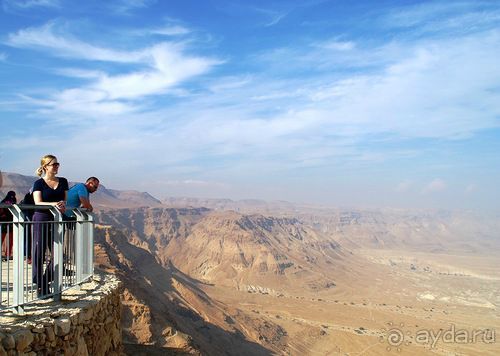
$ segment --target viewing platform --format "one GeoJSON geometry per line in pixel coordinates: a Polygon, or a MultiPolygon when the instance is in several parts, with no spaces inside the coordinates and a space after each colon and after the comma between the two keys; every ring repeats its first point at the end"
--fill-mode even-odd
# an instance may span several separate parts
{"type": "Polygon", "coordinates": [[[98,273],[81,285],[79,289],[73,288],[63,291],[61,300],[57,301],[50,298],[29,303],[25,306],[23,315],[16,314],[5,309],[0,311],[0,355],[15,354],[31,354],[50,355],[55,354],[84,356],[113,355],[121,355],[123,350],[121,330],[121,282],[114,275],[98,273]]]}
{"type": "Polygon", "coordinates": [[[113,275],[94,272],[94,220],[92,214],[80,209],[73,209],[75,218],[71,220],[64,218],[58,210],[50,206],[18,205],[0,205],[4,212],[9,211],[8,221],[0,221],[2,258],[0,265],[0,355],[21,354],[108,355],[118,355],[122,352],[120,308],[121,282],[113,275]],[[45,211],[50,220],[41,222],[31,221],[30,217],[35,209],[39,211],[45,211]]]}
{"type": "Polygon", "coordinates": [[[94,221],[92,214],[80,209],[73,209],[74,218],[70,219],[62,215],[59,210],[51,206],[19,205],[0,205],[4,213],[4,220],[0,222],[2,259],[0,263],[0,310],[7,308],[21,314],[25,305],[39,299],[52,298],[57,301],[65,289],[76,287],[90,278],[93,274],[94,221]],[[30,221],[34,211],[42,212],[48,221],[30,221]]]}

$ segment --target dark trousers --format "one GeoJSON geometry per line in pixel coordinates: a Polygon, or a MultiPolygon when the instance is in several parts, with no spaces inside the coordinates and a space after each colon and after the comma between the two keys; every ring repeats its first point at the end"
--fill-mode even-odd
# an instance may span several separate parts
{"type": "Polygon", "coordinates": [[[53,252],[53,224],[50,223],[53,219],[52,215],[39,212],[35,212],[33,216],[33,263],[33,282],[37,284],[37,289],[39,296],[50,294],[49,285],[53,280],[54,276],[53,252]],[[46,252],[49,252],[50,256],[47,260],[46,258],[46,252]],[[46,263],[46,267],[44,271],[44,263],[46,263]]]}
{"type": "MultiPolygon", "coordinates": [[[[24,254],[26,258],[27,256],[28,260],[31,260],[32,256],[32,240],[33,236],[32,231],[33,233],[33,228],[32,224],[28,223],[25,228],[25,233],[24,254]]],[[[25,214],[26,221],[27,221],[31,222],[33,218],[33,213],[31,212],[32,213],[25,214]]]]}
{"type": "Polygon", "coordinates": [[[13,245],[13,228],[12,224],[4,224],[6,225],[2,225],[1,230],[2,230],[1,234],[2,252],[2,256],[4,257],[8,257],[8,258],[12,257],[13,245]]]}

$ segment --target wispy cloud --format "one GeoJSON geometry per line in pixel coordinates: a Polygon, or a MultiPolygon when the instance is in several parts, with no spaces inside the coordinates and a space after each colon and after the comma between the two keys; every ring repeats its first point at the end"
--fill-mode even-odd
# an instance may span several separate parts
{"type": "Polygon", "coordinates": [[[207,72],[212,66],[222,63],[217,60],[198,57],[191,57],[182,54],[182,46],[174,44],[162,43],[147,50],[152,58],[151,68],[153,69],[124,75],[114,76],[103,76],[94,86],[95,89],[103,91],[107,94],[110,99],[127,99],[138,98],[143,96],[163,93],[167,89],[189,78],[207,72]]]}
{"type": "Polygon", "coordinates": [[[2,52],[0,52],[0,61],[5,61],[7,58],[7,54],[2,52]]]}
{"type": "Polygon", "coordinates": [[[105,75],[104,71],[90,70],[83,69],[77,68],[60,68],[55,70],[55,73],[61,75],[76,78],[88,79],[92,79],[99,78],[105,75]]]}
{"type": "Polygon", "coordinates": [[[178,25],[166,25],[166,26],[155,28],[149,31],[152,34],[163,35],[168,36],[172,36],[185,35],[190,33],[191,32],[188,28],[178,25]]]}
{"type": "Polygon", "coordinates": [[[285,13],[276,13],[272,15],[272,17],[271,21],[265,24],[266,28],[267,27],[273,26],[279,23],[287,14],[285,13]]]}
{"type": "MultiPolygon", "coordinates": [[[[398,55],[391,56],[394,46],[389,47],[387,56],[393,60],[389,63],[374,62],[374,68],[363,69],[363,73],[351,75],[346,79],[336,77],[334,72],[329,76],[312,80],[310,75],[303,84],[295,78],[293,84],[289,83],[276,90],[276,95],[294,93],[290,88],[300,87],[302,92],[315,100],[315,109],[324,127],[349,128],[355,134],[393,132],[399,136],[412,137],[456,138],[467,136],[479,130],[500,126],[497,118],[500,113],[500,104],[496,102],[497,84],[500,80],[500,68],[494,64],[500,55],[500,34],[494,31],[459,38],[461,39],[431,40],[409,44],[399,43],[398,55]],[[472,103],[484,103],[479,106],[472,103]]],[[[319,50],[315,55],[307,54],[302,64],[304,68],[312,66],[328,58],[325,52],[319,50]]],[[[264,60],[272,66],[286,62],[288,53],[264,60]]],[[[361,57],[370,56],[371,48],[359,53],[361,57]]],[[[274,91],[266,91],[266,96],[273,97],[274,91]]],[[[318,76],[324,75],[323,70],[318,76]]],[[[295,103],[305,103],[300,100],[295,103]]]]}
{"type": "Polygon", "coordinates": [[[223,77],[218,79],[214,83],[209,85],[210,92],[221,92],[241,88],[253,82],[252,81],[251,76],[243,76],[239,77],[223,77]]]}
{"type": "Polygon", "coordinates": [[[37,7],[59,8],[61,5],[60,0],[3,0],[2,4],[5,11],[8,11],[12,9],[29,9],[37,7]]]}
{"type": "MultiPolygon", "coordinates": [[[[343,46],[355,49],[361,57],[377,52],[391,58],[391,63],[372,61],[376,66],[365,73],[352,75],[347,79],[320,72],[317,76],[273,78],[266,73],[221,78],[208,82],[208,93],[186,99],[187,105],[177,106],[156,116],[180,118],[173,141],[191,157],[250,155],[255,158],[271,154],[290,166],[331,164],[342,159],[342,154],[352,160],[367,158],[367,151],[355,147],[356,141],[366,140],[372,135],[389,134],[398,139],[405,137],[452,139],[468,136],[481,129],[498,126],[497,119],[500,109],[494,89],[500,78],[500,70],[496,64],[500,39],[496,33],[481,34],[458,40],[428,41],[409,45],[402,43],[372,49],[347,44],[343,46]],[[323,150],[321,157],[314,152],[323,150]],[[396,47],[399,55],[393,56],[396,47]]],[[[93,119],[156,110],[140,99],[168,93],[185,80],[207,72],[222,61],[185,55],[183,45],[172,43],[160,43],[151,47],[124,52],[92,45],[80,40],[52,33],[52,26],[45,26],[40,30],[32,29],[11,39],[11,44],[45,51],[53,55],[70,55],[74,59],[117,61],[127,60],[137,66],[135,70],[119,74],[63,68],[62,74],[88,79],[86,85],[59,91],[38,101],[46,114],[65,119],[85,116],[93,119]],[[48,39],[35,37],[44,33],[48,39]]],[[[322,61],[332,48],[316,48],[317,52],[311,55],[308,48],[295,50],[304,56],[304,67],[322,61]]],[[[171,124],[156,130],[170,136],[171,124]]],[[[273,58],[277,65],[287,62],[288,56],[273,58]]],[[[158,138],[157,145],[157,150],[162,151],[163,140],[158,138]]],[[[137,131],[131,127],[130,135],[137,131]]]]}
{"type": "Polygon", "coordinates": [[[430,34],[446,32],[457,33],[455,32],[464,33],[477,31],[478,29],[493,28],[500,22],[500,10],[497,5],[492,2],[476,1],[461,1],[457,2],[436,2],[422,3],[410,6],[401,7],[393,10],[383,17],[383,24],[388,27],[413,29],[418,34],[430,33],[430,34]]]}
{"type": "Polygon", "coordinates": [[[12,47],[34,49],[43,51],[50,55],[55,56],[89,60],[129,63],[135,63],[147,60],[144,52],[136,51],[124,52],[92,45],[66,34],[58,34],[58,25],[54,22],[50,22],[40,27],[33,27],[21,30],[8,36],[6,44],[12,47]]]}
{"type": "Polygon", "coordinates": [[[447,185],[444,180],[440,179],[441,178],[436,178],[429,183],[423,188],[422,192],[423,194],[427,194],[439,192],[444,191],[447,187],[447,185]]]}
{"type": "Polygon", "coordinates": [[[354,49],[355,47],[355,43],[351,41],[342,41],[338,39],[334,39],[332,40],[331,40],[314,44],[314,46],[329,50],[340,51],[349,51],[354,49]]]}
{"type": "Polygon", "coordinates": [[[251,8],[252,10],[265,16],[267,20],[264,24],[265,27],[269,27],[273,26],[277,24],[288,15],[288,11],[279,11],[263,8],[251,8]]]}
{"type": "Polygon", "coordinates": [[[104,115],[115,115],[133,111],[138,107],[133,104],[124,101],[135,100],[146,96],[163,94],[169,89],[190,78],[208,72],[213,66],[223,63],[218,59],[190,56],[184,54],[185,48],[184,44],[163,42],[146,48],[127,51],[120,51],[110,48],[99,47],[69,36],[55,33],[55,27],[52,22],[39,28],[32,28],[20,31],[9,36],[7,44],[15,47],[36,49],[50,56],[57,56],[68,57],[78,60],[115,62],[116,63],[131,63],[136,65],[137,69],[121,74],[110,74],[103,71],[87,70],[75,68],[63,68],[55,71],[62,75],[93,80],[83,87],[63,90],[40,101],[45,109],[69,114],[72,112],[80,114],[87,110],[95,115],[100,109],[104,115]]]}
{"type": "Polygon", "coordinates": [[[134,10],[148,7],[157,2],[154,0],[116,0],[116,1],[109,3],[108,6],[117,13],[124,15],[128,15],[134,10]]]}

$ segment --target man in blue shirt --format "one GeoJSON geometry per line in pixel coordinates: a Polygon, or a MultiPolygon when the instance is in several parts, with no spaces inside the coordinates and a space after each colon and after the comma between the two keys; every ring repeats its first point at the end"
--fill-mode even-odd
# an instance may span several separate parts
{"type": "Polygon", "coordinates": [[[95,177],[91,177],[87,179],[86,183],[78,183],[71,188],[67,192],[65,219],[67,222],[63,245],[64,250],[63,257],[63,272],[65,277],[74,278],[76,266],[75,265],[75,248],[76,248],[74,239],[75,229],[75,225],[76,217],[72,209],[75,208],[84,208],[91,212],[93,211],[93,207],[90,202],[89,195],[97,190],[99,186],[99,179],[95,177]]]}
{"type": "Polygon", "coordinates": [[[99,185],[99,179],[95,177],[89,177],[85,183],[78,183],[68,190],[67,195],[66,208],[67,212],[66,215],[71,217],[75,216],[71,210],[71,209],[80,207],[86,209],[91,212],[93,211],[93,207],[90,202],[89,194],[93,193],[98,189],[99,185]]]}

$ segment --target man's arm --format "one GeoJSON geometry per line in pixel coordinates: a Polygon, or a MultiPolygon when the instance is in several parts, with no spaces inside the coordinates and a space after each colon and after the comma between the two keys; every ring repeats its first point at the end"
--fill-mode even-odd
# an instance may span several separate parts
{"type": "Polygon", "coordinates": [[[90,202],[86,197],[79,197],[80,201],[80,207],[84,208],[91,212],[93,211],[93,207],[90,202]]]}

